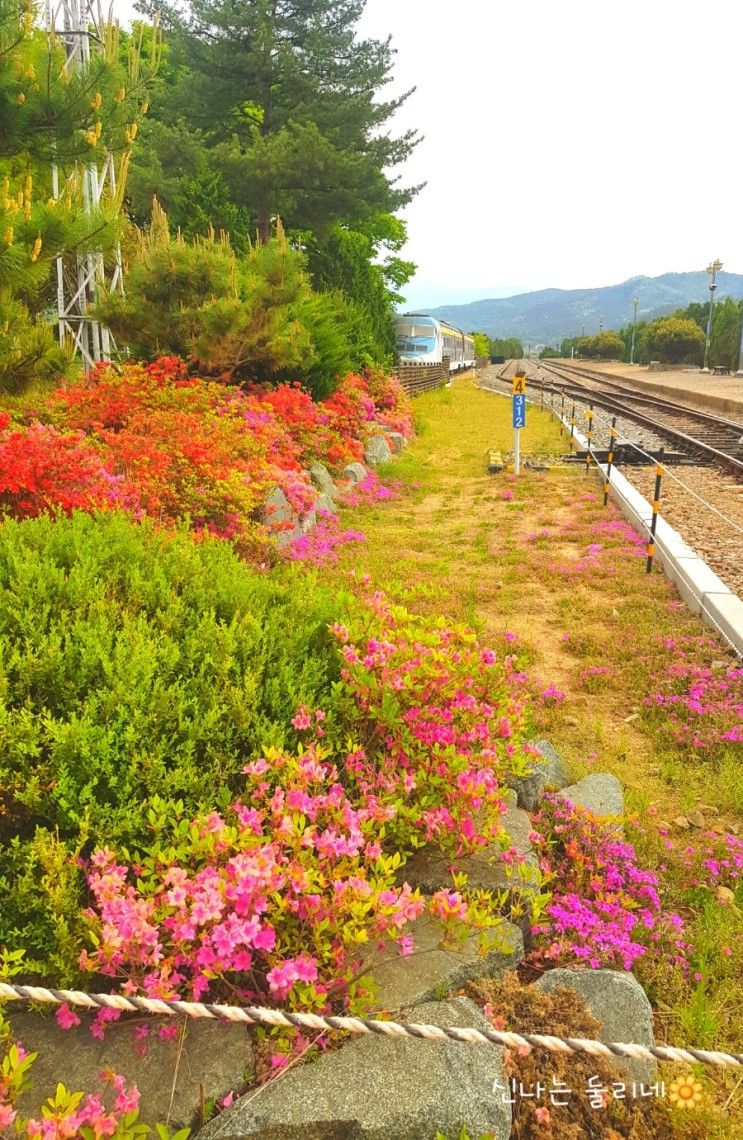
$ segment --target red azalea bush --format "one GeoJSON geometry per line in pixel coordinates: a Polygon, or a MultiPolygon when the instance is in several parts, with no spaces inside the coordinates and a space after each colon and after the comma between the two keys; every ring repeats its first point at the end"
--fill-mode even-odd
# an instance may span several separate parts
{"type": "Polygon", "coordinates": [[[34,423],[28,427],[12,428],[8,426],[0,432],[0,512],[7,511],[17,518],[31,518],[50,511],[59,510],[67,514],[76,509],[89,511],[120,507],[135,511],[139,510],[139,500],[135,487],[121,475],[114,475],[103,461],[97,449],[80,431],[59,432],[54,427],[34,423]]]}
{"type": "Polygon", "coordinates": [[[127,365],[119,372],[110,366],[97,366],[83,382],[56,390],[38,409],[37,414],[52,422],[46,427],[36,422],[12,427],[6,413],[0,423],[0,507],[17,518],[50,510],[95,509],[116,505],[167,524],[187,517],[196,532],[205,531],[233,540],[244,555],[259,553],[267,532],[258,520],[269,488],[279,486],[299,514],[310,511],[318,495],[302,468],[319,459],[336,470],[363,455],[363,432],[377,409],[368,384],[376,385],[384,411],[404,414],[405,398],[396,381],[375,375],[371,382],[349,375],[329,400],[318,405],[297,384],[244,392],[219,383],[187,377],[182,361],[168,356],[148,365],[127,365]]]}

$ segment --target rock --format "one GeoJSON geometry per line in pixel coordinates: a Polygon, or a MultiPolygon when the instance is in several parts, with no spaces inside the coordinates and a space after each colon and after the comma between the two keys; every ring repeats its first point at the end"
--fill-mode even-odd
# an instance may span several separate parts
{"type": "Polygon", "coordinates": [[[674,817],[673,822],[674,826],[680,830],[688,830],[690,826],[690,821],[684,816],[674,817]]]}
{"type": "Polygon", "coordinates": [[[314,528],[317,522],[317,517],[316,510],[314,509],[301,518],[300,524],[302,532],[306,533],[314,528]]]}
{"type": "Polygon", "coordinates": [[[356,462],[352,462],[345,467],[343,471],[343,476],[352,483],[357,483],[363,481],[367,475],[367,471],[363,464],[356,462]]]}
{"type": "Polygon", "coordinates": [[[338,498],[340,493],[333,480],[328,470],[322,463],[314,462],[309,469],[309,475],[313,484],[322,495],[326,495],[329,499],[334,500],[338,498]]]}
{"type": "Polygon", "coordinates": [[[279,546],[283,547],[293,540],[301,536],[303,531],[299,518],[282,490],[278,487],[274,487],[267,496],[264,502],[262,517],[262,521],[274,532],[279,546]],[[281,525],[290,523],[291,526],[281,525]]]}
{"type": "Polygon", "coordinates": [[[401,454],[406,444],[405,436],[401,433],[394,431],[388,431],[386,434],[387,441],[393,454],[401,454]]]}
{"type": "MultiPolygon", "coordinates": [[[[655,1044],[651,1005],[641,985],[631,973],[606,969],[580,969],[558,968],[546,972],[536,984],[539,989],[550,993],[560,987],[571,989],[582,997],[590,1014],[602,1023],[599,1041],[651,1046],[655,1044]]],[[[657,1062],[615,1058],[610,1061],[634,1082],[652,1083],[657,1073],[657,1062]]]]}
{"type": "Polygon", "coordinates": [[[373,466],[390,460],[392,453],[384,436],[380,435],[375,435],[367,440],[364,453],[365,462],[373,466]]]}
{"type": "Polygon", "coordinates": [[[442,854],[438,847],[426,846],[417,850],[400,870],[400,878],[427,894],[432,894],[441,889],[451,889],[452,883],[451,867],[457,873],[465,873],[468,877],[467,887],[474,890],[483,889],[497,890],[513,886],[516,882],[534,886],[539,880],[538,860],[533,850],[529,836],[532,830],[531,822],[525,812],[509,805],[500,820],[519,855],[524,857],[522,875],[507,876],[502,849],[497,845],[481,849],[474,853],[458,857],[442,854]]]}
{"type": "Polygon", "coordinates": [[[179,1061],[181,1023],[173,1019],[149,1018],[150,1034],[145,1043],[148,1047],[147,1056],[141,1057],[135,1052],[132,1021],[109,1025],[103,1042],[92,1037],[89,1030],[90,1016],[80,1014],[84,1024],[69,1030],[60,1029],[54,1018],[24,1010],[12,1013],[10,1018],[14,1034],[28,1050],[39,1053],[33,1066],[32,1085],[20,1101],[24,1112],[39,1118],[40,1107],[62,1082],[69,1091],[104,1092],[98,1073],[108,1068],[126,1078],[127,1084],[136,1084],[140,1092],[140,1120],[153,1126],[166,1120],[174,1078],[176,1084],[169,1124],[180,1127],[190,1126],[203,1100],[219,1099],[232,1090],[240,1090],[251,1082],[253,1071],[253,1050],[247,1027],[220,1022],[186,1020],[185,1037],[179,1061]],[[178,1026],[179,1033],[175,1039],[163,1041],[157,1034],[157,1028],[165,1023],[178,1026]]]}
{"type": "Polygon", "coordinates": [[[621,820],[624,813],[624,802],[621,784],[615,776],[605,773],[596,773],[585,777],[576,783],[561,789],[558,793],[574,805],[583,807],[600,817],[617,817],[621,820]]]}
{"type": "MultiPolygon", "coordinates": [[[[456,1138],[465,1127],[470,1136],[492,1135],[496,1140],[509,1140],[512,1120],[511,1105],[501,1103],[502,1093],[494,1091],[494,1085],[507,1086],[500,1047],[407,1039],[392,1039],[373,1036],[353,1039],[339,1049],[323,1054],[317,1061],[293,1069],[257,1094],[244,1097],[199,1133],[200,1140],[431,1140],[438,1132],[456,1138]]],[[[424,1005],[415,1008],[415,1022],[487,1029],[488,1023],[479,1009],[467,999],[458,998],[424,1005]]]]}
{"type": "Polygon", "coordinates": [[[444,928],[442,922],[430,915],[424,914],[406,926],[403,932],[413,937],[416,946],[411,956],[402,957],[396,944],[387,944],[382,952],[369,951],[364,957],[364,966],[378,961],[369,972],[377,984],[376,1009],[391,1012],[406,1009],[445,995],[474,977],[496,977],[506,969],[515,969],[524,956],[524,940],[519,928],[504,920],[497,926],[486,932],[487,950],[481,954],[479,936],[473,934],[465,942],[443,947],[444,928]]]}
{"type": "Polygon", "coordinates": [[[529,812],[535,811],[545,787],[563,788],[570,783],[570,778],[562,758],[547,740],[540,740],[531,742],[539,751],[540,757],[530,757],[528,763],[534,767],[528,775],[517,777],[509,777],[508,782],[510,787],[516,791],[518,798],[518,806],[529,812]]]}
{"type": "Polygon", "coordinates": [[[707,822],[704,817],[701,811],[696,810],[688,813],[688,820],[691,825],[697,828],[703,828],[707,826],[707,822]]]}
{"type": "Polygon", "coordinates": [[[337,508],[334,500],[328,495],[322,492],[318,497],[315,504],[315,510],[318,514],[325,513],[334,515],[337,514],[337,508]]]}

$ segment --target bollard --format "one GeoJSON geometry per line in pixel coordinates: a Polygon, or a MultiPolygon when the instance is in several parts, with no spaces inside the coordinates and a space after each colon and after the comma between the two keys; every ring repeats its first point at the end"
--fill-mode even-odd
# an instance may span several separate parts
{"type": "Polygon", "coordinates": [[[587,433],[586,469],[586,473],[590,471],[591,452],[592,438],[593,404],[589,404],[589,409],[586,413],[586,418],[588,422],[587,433]]]}
{"type": "Polygon", "coordinates": [[[616,416],[613,416],[611,423],[609,448],[607,462],[606,480],[605,480],[603,505],[607,506],[608,502],[611,476],[611,470],[614,459],[614,449],[617,435],[616,430],[616,416]]]}
{"type": "Polygon", "coordinates": [[[661,483],[661,479],[664,472],[662,462],[664,455],[664,448],[660,448],[658,462],[656,468],[656,475],[654,492],[654,496],[652,504],[652,515],[650,533],[650,538],[647,549],[646,573],[650,574],[652,570],[655,548],[655,537],[660,503],[661,483]]]}

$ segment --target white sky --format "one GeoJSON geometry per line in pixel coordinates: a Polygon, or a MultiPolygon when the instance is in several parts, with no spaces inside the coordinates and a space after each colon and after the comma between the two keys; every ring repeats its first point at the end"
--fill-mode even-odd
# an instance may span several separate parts
{"type": "MultiPolygon", "coordinates": [[[[613,284],[635,275],[701,269],[718,256],[726,269],[743,273],[743,4],[738,0],[701,4],[685,0],[418,0],[368,0],[360,31],[380,39],[390,33],[396,50],[394,91],[418,88],[396,117],[396,128],[417,127],[425,137],[402,172],[404,183],[428,183],[406,212],[410,239],[403,255],[418,263],[417,277],[408,288],[409,304],[429,305],[550,287],[573,288],[613,284]]],[[[123,22],[133,7],[131,0],[114,0],[114,12],[123,22]]]]}

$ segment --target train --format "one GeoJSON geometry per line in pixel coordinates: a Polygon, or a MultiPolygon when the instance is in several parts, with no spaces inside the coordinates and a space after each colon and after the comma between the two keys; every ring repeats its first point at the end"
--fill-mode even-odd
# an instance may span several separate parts
{"type": "Polygon", "coordinates": [[[399,314],[395,320],[395,334],[398,357],[401,362],[426,363],[441,363],[444,357],[448,357],[450,371],[473,367],[475,363],[475,349],[473,337],[445,322],[425,314],[415,313],[399,314]]]}

